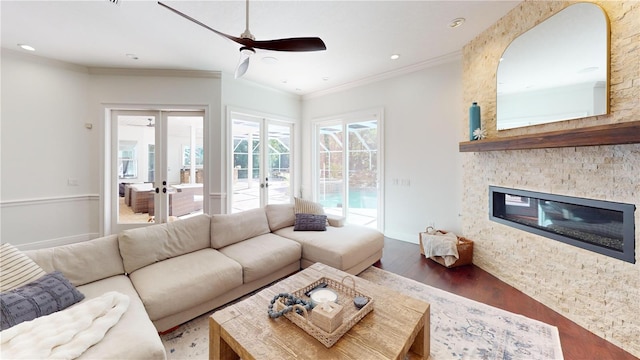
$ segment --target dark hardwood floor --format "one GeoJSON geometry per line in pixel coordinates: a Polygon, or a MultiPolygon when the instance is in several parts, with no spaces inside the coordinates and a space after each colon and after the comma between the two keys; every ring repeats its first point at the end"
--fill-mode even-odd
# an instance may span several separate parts
{"type": "Polygon", "coordinates": [[[613,359],[617,360],[638,358],[594,334],[518,290],[503,282],[489,273],[474,265],[469,265],[448,269],[420,255],[419,245],[386,238],[383,257],[375,266],[400,275],[480,302],[553,325],[558,328],[565,360],[599,359],[597,360],[613,359]]]}

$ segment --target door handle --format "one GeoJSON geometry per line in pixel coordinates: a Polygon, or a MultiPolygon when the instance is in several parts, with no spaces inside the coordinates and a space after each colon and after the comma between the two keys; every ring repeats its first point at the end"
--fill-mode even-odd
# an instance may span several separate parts
{"type": "Polygon", "coordinates": [[[162,191],[164,192],[162,193],[167,193],[167,191],[166,187],[165,188],[164,187],[162,191]]]}
{"type": "Polygon", "coordinates": [[[159,192],[159,188],[157,186],[155,189],[156,194],[160,193],[159,192]]]}

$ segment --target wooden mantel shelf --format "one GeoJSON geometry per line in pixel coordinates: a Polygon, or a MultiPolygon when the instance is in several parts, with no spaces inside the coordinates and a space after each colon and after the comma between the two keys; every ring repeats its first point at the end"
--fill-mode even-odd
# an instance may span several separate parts
{"type": "Polygon", "coordinates": [[[588,127],[584,128],[565,130],[509,137],[462,142],[459,143],[459,152],[477,152],[507,150],[534,149],[566,147],[609,145],[640,143],[640,121],[629,122],[588,127]]]}

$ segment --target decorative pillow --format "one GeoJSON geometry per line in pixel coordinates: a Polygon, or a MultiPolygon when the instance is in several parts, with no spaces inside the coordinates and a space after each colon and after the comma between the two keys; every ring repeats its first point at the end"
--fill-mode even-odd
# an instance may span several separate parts
{"type": "Polygon", "coordinates": [[[300,213],[295,215],[296,219],[294,225],[294,231],[326,231],[327,215],[309,214],[304,214],[300,213]]]}
{"type": "Polygon", "coordinates": [[[322,205],[318,203],[307,200],[302,199],[295,197],[294,212],[296,215],[301,213],[306,214],[311,214],[324,215],[325,213],[322,205]]]}
{"type": "Polygon", "coordinates": [[[0,245],[0,291],[2,292],[10,290],[31,282],[43,276],[47,273],[31,259],[15,247],[8,243],[4,243],[0,245]]]}
{"type": "Polygon", "coordinates": [[[62,310],[84,299],[84,295],[77,290],[59,271],[55,271],[23,286],[0,294],[0,308],[2,317],[0,321],[1,331],[20,323],[27,321],[62,310]]]}

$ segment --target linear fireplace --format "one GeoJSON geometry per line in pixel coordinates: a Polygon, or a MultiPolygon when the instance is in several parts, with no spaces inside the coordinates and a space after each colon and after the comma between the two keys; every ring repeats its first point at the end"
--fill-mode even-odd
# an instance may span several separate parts
{"type": "Polygon", "coordinates": [[[635,205],[613,202],[565,196],[521,190],[489,186],[490,219],[497,222],[529,232],[632,263],[635,263],[635,232],[634,217],[635,205]]]}

